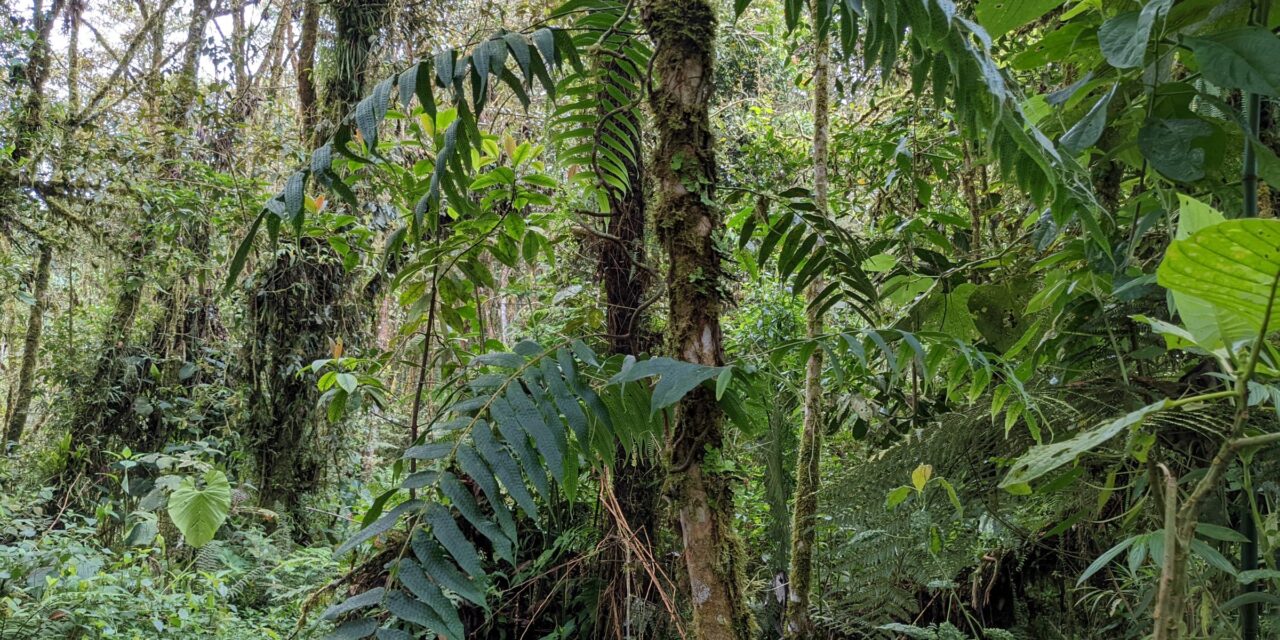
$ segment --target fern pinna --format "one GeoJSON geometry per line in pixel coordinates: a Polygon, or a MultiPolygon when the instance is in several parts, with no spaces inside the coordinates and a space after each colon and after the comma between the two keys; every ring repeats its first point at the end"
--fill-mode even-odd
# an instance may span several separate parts
{"type": "Polygon", "coordinates": [[[403,524],[408,530],[396,559],[383,568],[389,572],[388,585],[359,593],[328,608],[321,617],[343,621],[330,637],[343,640],[372,637],[387,640],[415,637],[410,631],[425,629],[445,638],[460,639],[467,635],[455,599],[489,611],[492,572],[515,565],[518,540],[516,509],[538,525],[540,501],[552,501],[555,490],[574,495],[581,472],[612,467],[619,444],[626,453],[660,438],[661,421],[654,419],[700,384],[713,385],[728,414],[744,419],[732,367],[708,367],[666,358],[637,359],[629,356],[603,362],[580,340],[550,350],[528,341],[516,344],[513,351],[476,356],[463,392],[435,417],[421,440],[406,450],[403,457],[418,461],[421,470],[405,478],[400,487],[378,498],[365,520],[369,524],[335,551],[341,556],[403,524]],[[393,500],[403,501],[382,513],[393,500]],[[460,523],[475,533],[467,535],[460,523]]]}

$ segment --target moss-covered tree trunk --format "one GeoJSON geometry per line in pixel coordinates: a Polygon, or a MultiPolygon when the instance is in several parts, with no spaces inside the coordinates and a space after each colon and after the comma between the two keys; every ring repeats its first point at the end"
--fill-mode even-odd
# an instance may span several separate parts
{"type": "Polygon", "coordinates": [[[17,389],[11,409],[10,419],[6,429],[5,442],[17,443],[24,431],[33,394],[35,374],[39,359],[39,351],[44,322],[44,317],[48,304],[48,288],[51,270],[52,248],[45,242],[39,245],[39,254],[35,270],[32,291],[33,302],[29,311],[22,358],[17,385],[17,389]]]}
{"type": "MultiPolygon", "coordinates": [[[[251,390],[244,430],[256,460],[260,504],[281,510],[300,526],[310,518],[302,500],[324,484],[327,468],[342,440],[340,431],[327,428],[325,410],[317,405],[319,394],[311,377],[300,371],[314,360],[330,356],[331,345],[339,341],[349,350],[360,346],[360,310],[355,302],[353,277],[342,267],[341,259],[322,241],[304,237],[294,246],[282,248],[255,280],[250,317],[250,338],[244,357],[251,390]]],[[[332,65],[319,83],[315,77],[314,56],[319,5],[309,1],[305,7],[299,65],[299,116],[301,140],[313,146],[322,145],[336,126],[366,93],[371,49],[386,23],[388,6],[383,0],[339,0],[328,5],[335,28],[332,65]],[[322,89],[317,100],[315,88],[317,83],[322,89]]],[[[308,537],[305,526],[294,529],[300,538],[308,537]]]]}
{"type": "MultiPolygon", "coordinates": [[[[654,220],[669,261],[667,280],[669,303],[669,352],[681,360],[708,366],[724,364],[720,317],[724,296],[721,280],[722,264],[717,242],[723,219],[714,201],[717,172],[708,108],[713,91],[714,50],[717,22],[712,4],[707,0],[649,0],[644,7],[643,20],[656,46],[652,65],[655,83],[650,99],[659,138],[651,168],[655,182],[654,220]]],[[[693,637],[702,640],[744,640],[751,636],[752,623],[745,595],[742,549],[733,528],[733,496],[730,478],[705,464],[707,456],[723,446],[723,415],[711,391],[701,386],[688,394],[676,407],[672,429],[670,482],[683,545],[682,557],[687,569],[693,613],[693,637]]]]}
{"type": "MultiPolygon", "coordinates": [[[[125,355],[131,350],[131,334],[143,301],[148,275],[146,263],[156,245],[156,229],[153,221],[146,221],[129,244],[120,279],[122,287],[104,332],[93,375],[80,382],[83,392],[72,423],[76,427],[72,434],[73,445],[88,447],[86,467],[93,470],[106,464],[104,452],[124,442],[136,450],[158,450],[167,442],[168,434],[159,413],[138,414],[133,403],[143,390],[138,364],[127,363],[125,355]]],[[[167,95],[156,81],[148,85],[155,94],[147,97],[146,103],[157,107],[149,116],[167,125],[159,155],[170,179],[181,178],[179,139],[175,133],[186,124],[188,112],[196,100],[197,76],[205,29],[211,13],[209,0],[196,0],[182,51],[182,64],[170,79],[167,95]]],[[[166,298],[166,319],[160,322],[152,333],[152,341],[162,355],[171,354],[175,341],[186,334],[186,308],[185,297],[166,298]]],[[[152,29],[160,30],[164,18],[157,13],[147,20],[152,29]]],[[[172,5],[166,2],[152,10],[163,13],[172,5]]],[[[162,67],[150,70],[157,77],[164,71],[162,67]]],[[[179,367],[172,367],[170,373],[176,377],[179,367]]],[[[209,234],[206,229],[203,234],[206,246],[209,234]]]]}
{"type": "MultiPolygon", "coordinates": [[[[822,378],[823,360],[821,349],[814,349],[808,357],[805,370],[803,420],[803,430],[797,455],[795,496],[791,532],[792,537],[785,630],[786,637],[807,638],[813,634],[813,626],[809,616],[809,596],[812,586],[813,551],[816,539],[816,518],[820,478],[820,465],[824,419],[822,378]]],[[[828,35],[815,27],[814,56],[814,72],[812,86],[814,133],[812,142],[814,199],[819,216],[828,213],[828,172],[830,49],[828,35]]],[[[806,337],[815,339],[822,335],[824,323],[816,301],[826,283],[819,276],[806,288],[806,337]]],[[[814,2],[812,6],[816,23],[819,3],[814,2]]]]}

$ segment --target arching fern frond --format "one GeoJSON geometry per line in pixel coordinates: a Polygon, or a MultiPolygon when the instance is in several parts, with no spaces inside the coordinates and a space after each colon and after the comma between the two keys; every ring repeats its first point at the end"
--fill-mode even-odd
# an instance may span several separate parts
{"type": "Polygon", "coordinates": [[[544,27],[527,34],[499,31],[470,49],[450,48],[424,59],[383,80],[344,118],[328,141],[313,151],[308,165],[295,171],[286,181],[282,191],[264,205],[231,260],[226,289],[233,287],[253,246],[254,237],[264,225],[273,241],[283,224],[290,224],[299,235],[306,219],[305,196],[308,184],[312,180],[331,190],[353,208],[359,203],[334,164],[336,155],[359,167],[385,161],[379,150],[380,128],[395,103],[405,115],[410,114],[415,97],[423,113],[434,122],[442,104],[454,116],[440,133],[441,141],[436,150],[429,189],[419,198],[409,225],[408,241],[415,242],[434,229],[444,205],[465,213],[472,208],[466,195],[472,170],[471,149],[481,150],[483,139],[477,121],[499,83],[508,87],[527,109],[535,82],[553,99],[557,91],[552,77],[562,66],[581,67],[577,46],[566,31],[544,27]]]}
{"type": "Polygon", "coordinates": [[[510,352],[490,353],[473,358],[466,389],[435,417],[421,441],[406,449],[405,458],[417,460],[420,471],[407,477],[400,487],[376,499],[365,519],[367,526],[335,550],[341,556],[407,523],[408,532],[386,588],[363,592],[330,607],[322,616],[333,621],[375,606],[391,616],[382,626],[344,620],[344,638],[396,637],[423,629],[452,640],[467,636],[450,594],[488,611],[493,571],[515,567],[518,549],[517,510],[535,524],[540,522],[540,504],[553,500],[557,491],[573,499],[583,462],[596,469],[614,465],[618,444],[628,451],[658,437],[662,422],[655,418],[701,384],[717,383],[722,404],[731,408],[736,391],[728,390],[731,367],[709,367],[663,358],[600,362],[583,342],[546,350],[533,342],[521,342],[510,352]],[[404,499],[411,488],[418,497],[404,499]],[[385,505],[402,500],[384,513],[385,505]]]}
{"type": "Polygon", "coordinates": [[[552,137],[558,149],[561,164],[569,168],[577,181],[593,195],[600,209],[609,209],[609,193],[622,194],[640,185],[631,185],[637,168],[642,164],[641,134],[643,90],[652,50],[636,36],[639,29],[632,16],[634,3],[617,0],[571,0],[553,11],[553,18],[573,18],[565,30],[571,32],[574,46],[591,54],[590,63],[567,74],[558,84],[558,93],[565,98],[553,114],[552,137]]]}

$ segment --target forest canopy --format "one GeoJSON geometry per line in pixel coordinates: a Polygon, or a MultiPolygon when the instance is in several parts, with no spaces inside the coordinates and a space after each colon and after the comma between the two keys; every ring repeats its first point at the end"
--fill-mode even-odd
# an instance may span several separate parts
{"type": "Polygon", "coordinates": [[[1280,15],[1267,0],[545,0],[0,0],[0,452],[0,640],[107,638],[520,639],[1260,639],[1280,634],[1280,91],[1280,15]]]}

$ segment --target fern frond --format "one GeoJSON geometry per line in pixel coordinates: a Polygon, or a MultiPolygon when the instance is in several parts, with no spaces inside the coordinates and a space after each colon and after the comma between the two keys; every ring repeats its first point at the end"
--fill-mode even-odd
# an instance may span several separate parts
{"type": "Polygon", "coordinates": [[[695,387],[732,369],[725,367],[708,367],[662,358],[638,361],[630,357],[612,377],[617,361],[602,366],[583,343],[548,350],[528,341],[515,346],[512,353],[496,353],[474,358],[471,371],[483,367],[496,373],[475,374],[466,386],[467,390],[435,416],[422,441],[408,448],[405,455],[431,467],[409,477],[401,487],[378,498],[364,520],[369,524],[336,550],[340,555],[388,532],[399,523],[407,521],[411,529],[405,543],[413,555],[401,554],[390,589],[371,602],[359,595],[325,612],[331,618],[377,604],[393,615],[388,631],[424,628],[447,639],[466,636],[448,594],[488,610],[489,573],[497,566],[515,567],[518,536],[512,508],[519,508],[537,524],[539,500],[551,500],[553,487],[569,493],[576,487],[578,457],[587,457],[592,465],[611,466],[619,442],[633,450],[656,443],[661,427],[660,414],[695,387]],[[382,507],[411,486],[419,497],[401,502],[383,514],[382,507]],[[595,364],[584,372],[578,361],[595,364]]]}

